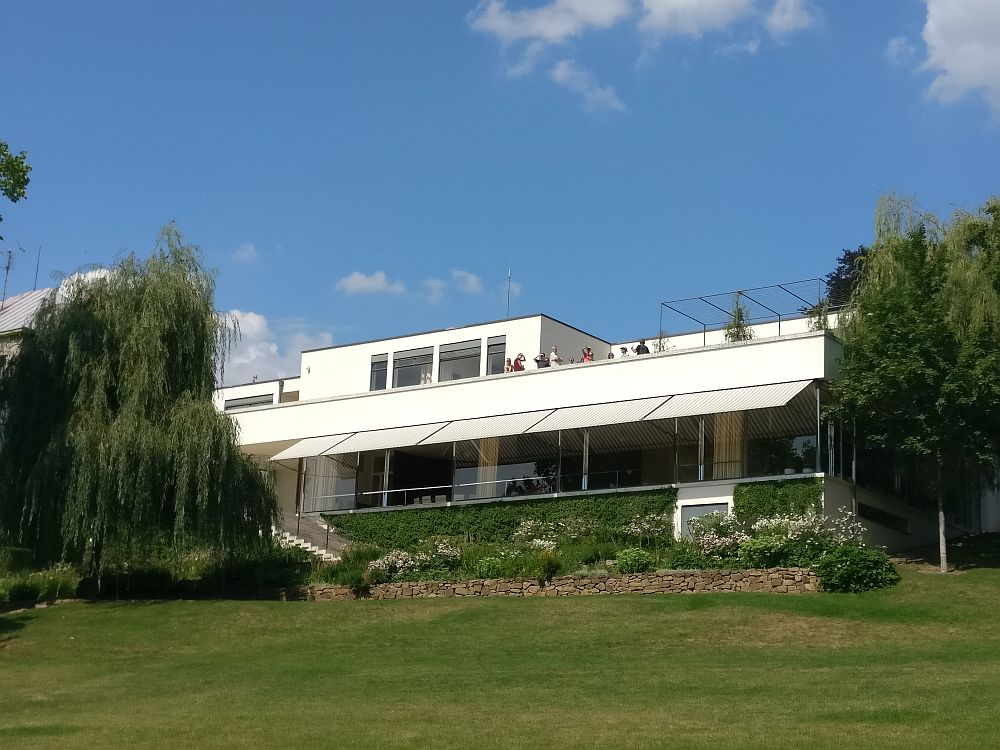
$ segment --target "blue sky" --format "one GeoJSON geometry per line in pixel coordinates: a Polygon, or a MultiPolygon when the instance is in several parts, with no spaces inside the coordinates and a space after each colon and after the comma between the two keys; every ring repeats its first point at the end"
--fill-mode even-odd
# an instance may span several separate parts
{"type": "Polygon", "coordinates": [[[655,333],[660,300],[824,275],[842,250],[870,241],[874,202],[886,190],[913,196],[929,211],[973,210],[1000,190],[1000,2],[984,0],[577,0],[483,2],[260,2],[82,3],[13,0],[4,4],[4,53],[0,59],[0,139],[28,152],[33,168],[27,201],[0,204],[6,246],[23,246],[10,279],[11,293],[32,288],[37,247],[41,247],[40,286],[85,264],[110,262],[126,251],[147,254],[161,225],[174,219],[218,272],[218,307],[239,312],[244,334],[227,381],[296,372],[297,349],[503,318],[508,261],[513,269],[512,315],[545,312],[609,340],[655,333]]]}

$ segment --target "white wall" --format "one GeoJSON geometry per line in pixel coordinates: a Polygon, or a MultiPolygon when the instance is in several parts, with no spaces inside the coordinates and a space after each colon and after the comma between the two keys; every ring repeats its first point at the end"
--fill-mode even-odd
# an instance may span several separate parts
{"type": "MultiPolygon", "coordinates": [[[[908,534],[862,518],[857,519],[866,527],[865,540],[869,545],[884,547],[891,551],[900,551],[938,543],[938,524],[936,514],[915,509],[866,488],[857,487],[857,502],[865,504],[904,518],[908,520],[908,534]]],[[[852,490],[850,482],[828,475],[825,479],[823,509],[827,516],[838,516],[843,508],[853,510],[852,490]]],[[[948,525],[946,531],[948,537],[960,536],[967,532],[963,529],[948,525]]]]}
{"type": "Polygon", "coordinates": [[[537,353],[540,345],[542,316],[533,316],[376,341],[328,348],[302,353],[300,400],[311,400],[369,392],[372,355],[388,355],[387,387],[391,390],[394,353],[430,347],[434,350],[434,372],[436,378],[437,370],[438,348],[442,345],[477,339],[481,341],[484,366],[487,343],[490,336],[506,336],[506,356],[513,358],[520,352],[525,353],[528,367],[533,367],[531,360],[537,353]]]}
{"type": "Polygon", "coordinates": [[[572,367],[550,368],[316,401],[292,403],[233,413],[241,428],[241,443],[247,445],[339,433],[436,422],[575,405],[790,381],[823,378],[825,371],[826,337],[822,332],[785,338],[614,360],[603,360],[572,367]]]}
{"type": "Polygon", "coordinates": [[[732,512],[734,487],[738,484],[747,482],[746,478],[732,480],[703,482],[696,485],[686,484],[679,486],[677,504],[674,517],[674,525],[675,533],[678,537],[683,533],[682,522],[682,507],[715,504],[726,504],[730,513],[732,512]]]}

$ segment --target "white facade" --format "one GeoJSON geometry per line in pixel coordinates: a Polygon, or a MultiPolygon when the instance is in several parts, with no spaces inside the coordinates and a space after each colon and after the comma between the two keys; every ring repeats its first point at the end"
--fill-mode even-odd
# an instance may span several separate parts
{"type": "MultiPolygon", "coordinates": [[[[775,323],[755,326],[753,340],[727,344],[720,331],[674,337],[663,348],[647,338],[651,354],[606,359],[623,344],[614,344],[550,318],[540,315],[303,352],[298,376],[219,389],[215,402],[237,421],[243,449],[274,470],[284,512],[366,512],[400,506],[514,499],[524,494],[557,495],[668,485],[678,487],[677,529],[693,514],[732,507],[733,487],[742,482],[806,476],[825,478],[827,511],[844,506],[844,483],[833,475],[850,478],[851,457],[845,454],[845,430],[823,419],[820,408],[841,356],[840,340],[826,331],[812,331],[804,319],[782,321],[780,337],[775,323]],[[537,370],[532,358],[556,345],[564,365],[537,370]],[[502,373],[503,360],[525,354],[525,372],[502,373]],[[594,362],[580,363],[583,347],[593,348],[594,362]]],[[[874,497],[862,503],[873,540],[896,547],[923,543],[924,521],[874,497]]],[[[857,495],[847,495],[853,509],[858,507],[857,495]]]]}

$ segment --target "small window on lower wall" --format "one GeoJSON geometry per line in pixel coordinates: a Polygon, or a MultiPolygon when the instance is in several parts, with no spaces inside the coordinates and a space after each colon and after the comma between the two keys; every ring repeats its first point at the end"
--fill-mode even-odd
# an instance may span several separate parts
{"type": "Polygon", "coordinates": [[[905,534],[909,534],[909,520],[903,517],[863,503],[859,502],[857,506],[857,515],[861,518],[886,527],[898,532],[905,534]]]}
{"type": "Polygon", "coordinates": [[[705,503],[707,504],[689,505],[685,505],[681,507],[681,535],[686,538],[690,536],[690,531],[689,522],[694,519],[712,513],[717,513],[728,514],[729,510],[729,503],[705,503]]]}

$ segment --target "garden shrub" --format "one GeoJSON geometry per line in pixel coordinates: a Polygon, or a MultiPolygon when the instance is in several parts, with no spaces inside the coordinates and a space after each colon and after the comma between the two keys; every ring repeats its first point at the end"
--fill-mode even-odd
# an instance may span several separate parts
{"type": "Polygon", "coordinates": [[[616,566],[621,573],[630,574],[647,572],[653,570],[655,566],[655,562],[653,556],[648,552],[640,548],[628,548],[618,551],[616,558],[616,566]]]}
{"type": "Polygon", "coordinates": [[[42,587],[38,582],[27,579],[20,579],[10,583],[7,587],[7,601],[14,603],[32,603],[36,602],[40,599],[42,592],[42,587]]]}
{"type": "Polygon", "coordinates": [[[552,578],[562,572],[563,568],[562,562],[558,553],[554,550],[542,549],[537,554],[535,573],[535,578],[542,583],[550,581],[552,578]]]}
{"type": "Polygon", "coordinates": [[[23,547],[11,546],[0,546],[0,575],[15,574],[30,570],[32,566],[33,558],[31,550],[23,547]]]}
{"type": "Polygon", "coordinates": [[[751,523],[761,518],[779,515],[803,515],[822,512],[823,482],[818,479],[797,479],[793,480],[736,484],[733,495],[733,513],[739,520],[751,523]]]}
{"type": "Polygon", "coordinates": [[[711,569],[719,566],[716,561],[709,560],[691,540],[682,540],[666,550],[660,561],[660,567],[676,570],[690,570],[711,569]]]}
{"type": "Polygon", "coordinates": [[[577,534],[582,526],[593,524],[593,535],[612,537],[620,535],[620,530],[635,519],[654,514],[673,513],[676,505],[676,488],[658,491],[584,497],[507,501],[485,504],[328,516],[327,521],[352,541],[374,544],[385,548],[417,546],[421,540],[439,536],[455,537],[477,543],[498,543],[510,540],[520,524],[526,520],[553,525],[553,536],[577,534]]]}
{"type": "Polygon", "coordinates": [[[475,566],[475,577],[483,579],[494,579],[504,577],[506,564],[503,559],[496,557],[488,556],[478,560],[475,566]]]}
{"type": "Polygon", "coordinates": [[[810,567],[821,579],[824,590],[834,592],[858,592],[874,590],[894,585],[900,580],[900,576],[892,562],[885,553],[881,550],[850,544],[845,544],[828,552],[810,567]]]}

